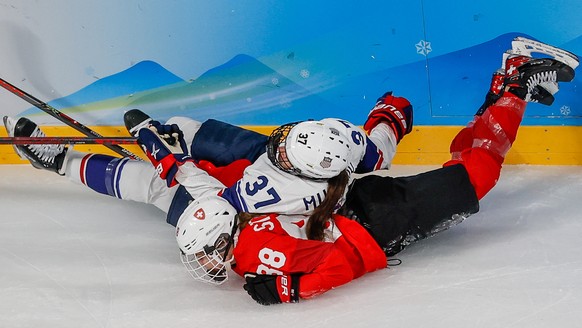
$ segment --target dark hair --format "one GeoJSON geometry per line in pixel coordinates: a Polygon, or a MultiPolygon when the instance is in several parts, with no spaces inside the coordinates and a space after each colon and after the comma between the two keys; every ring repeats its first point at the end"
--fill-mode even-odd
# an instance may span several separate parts
{"type": "Polygon", "coordinates": [[[328,182],[328,186],[326,195],[322,203],[314,209],[306,225],[306,230],[308,239],[313,240],[324,240],[324,234],[325,224],[332,216],[340,199],[343,195],[349,181],[349,175],[345,169],[338,175],[327,180],[328,182]]]}
{"type": "MultiPolygon", "coordinates": [[[[322,203],[314,209],[307,222],[306,227],[306,231],[308,239],[313,240],[324,240],[324,231],[326,222],[331,218],[341,197],[342,197],[349,181],[349,175],[345,169],[338,175],[327,180],[328,184],[326,195],[322,203]]],[[[258,216],[266,216],[269,214],[261,213],[255,213],[241,212],[237,214],[239,224],[239,228],[241,230],[247,226],[249,221],[258,216]]]]}
{"type": "Polygon", "coordinates": [[[240,212],[235,216],[237,216],[239,224],[239,229],[241,230],[247,226],[249,222],[249,221],[258,216],[263,216],[269,214],[259,213],[240,212]]]}

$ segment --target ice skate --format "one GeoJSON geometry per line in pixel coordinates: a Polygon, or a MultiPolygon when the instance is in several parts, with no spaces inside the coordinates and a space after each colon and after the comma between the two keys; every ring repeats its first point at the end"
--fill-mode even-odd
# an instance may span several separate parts
{"type": "MultiPolygon", "coordinates": [[[[40,169],[45,169],[63,175],[62,168],[67,149],[64,145],[48,144],[32,144],[30,145],[16,145],[19,155],[23,158],[29,160],[33,167],[40,169]]],[[[5,121],[11,122],[13,128],[12,131],[14,137],[46,137],[46,136],[35,123],[24,117],[22,117],[14,124],[11,118],[5,119],[5,121]]]]}
{"type": "Polygon", "coordinates": [[[486,96],[486,100],[476,113],[477,116],[481,115],[485,110],[499,99],[504,91],[509,91],[527,102],[536,102],[546,105],[551,105],[554,100],[554,95],[559,89],[558,82],[569,82],[573,80],[575,74],[574,70],[580,64],[577,56],[570,52],[536,41],[521,37],[517,37],[512,42],[512,48],[503,54],[501,67],[493,75],[490,88],[486,96]],[[549,56],[553,58],[532,58],[533,53],[549,56]]]}
{"type": "Polygon", "coordinates": [[[546,105],[551,105],[554,100],[554,94],[559,90],[558,82],[570,82],[574,77],[574,70],[579,64],[579,58],[572,53],[556,47],[543,43],[522,37],[517,37],[512,42],[512,48],[503,54],[501,67],[493,74],[490,87],[484,103],[475,114],[480,115],[500,98],[504,91],[510,91],[528,102],[536,102],[546,105]],[[533,59],[532,54],[546,55],[552,58],[545,58],[533,59]]]}
{"type": "Polygon", "coordinates": [[[553,95],[559,90],[558,82],[569,82],[573,80],[575,73],[574,71],[579,64],[579,60],[577,56],[572,53],[550,45],[536,41],[521,37],[517,37],[512,42],[512,48],[505,53],[503,57],[502,69],[505,73],[505,90],[513,93],[519,97],[529,102],[538,102],[545,105],[551,105],[554,100],[553,95]],[[545,55],[552,58],[532,58],[532,54],[538,54],[545,55]]]}
{"type": "Polygon", "coordinates": [[[554,100],[554,94],[559,91],[558,82],[570,82],[574,77],[574,70],[566,64],[554,59],[544,58],[538,59],[517,55],[512,55],[506,60],[505,90],[510,92],[522,99],[528,102],[538,102],[545,105],[551,105],[554,100]]]}
{"type": "Polygon", "coordinates": [[[124,121],[126,128],[131,135],[137,137],[137,133],[140,129],[144,127],[148,127],[153,118],[138,109],[131,109],[124,114],[124,121]]]}

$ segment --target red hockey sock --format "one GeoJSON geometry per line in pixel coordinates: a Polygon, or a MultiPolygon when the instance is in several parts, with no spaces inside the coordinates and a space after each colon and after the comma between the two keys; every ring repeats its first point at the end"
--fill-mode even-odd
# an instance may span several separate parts
{"type": "Polygon", "coordinates": [[[469,173],[470,179],[480,199],[495,185],[499,177],[501,166],[507,153],[515,140],[526,106],[526,102],[508,92],[506,92],[496,103],[488,108],[481,116],[477,116],[468,126],[462,129],[452,141],[450,149],[453,159],[443,165],[446,166],[460,163],[464,165],[469,173]]]}

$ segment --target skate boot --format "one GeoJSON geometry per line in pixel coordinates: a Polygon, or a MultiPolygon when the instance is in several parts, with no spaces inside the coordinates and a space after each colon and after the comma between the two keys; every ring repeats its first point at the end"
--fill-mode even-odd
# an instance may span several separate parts
{"type": "Polygon", "coordinates": [[[537,102],[546,105],[551,105],[554,100],[554,94],[559,91],[558,82],[570,82],[574,77],[574,70],[569,66],[557,60],[548,58],[536,59],[518,55],[514,57],[510,56],[507,61],[508,67],[506,71],[505,82],[505,90],[528,102],[537,102]],[[511,62],[516,62],[522,64],[515,64],[511,62]]]}
{"type": "MultiPolygon", "coordinates": [[[[60,175],[64,175],[64,170],[63,165],[66,155],[67,149],[64,145],[48,144],[32,144],[30,145],[16,145],[19,153],[24,158],[30,161],[33,167],[40,169],[45,169],[56,173],[60,175]]],[[[46,137],[46,136],[35,123],[24,117],[21,117],[13,126],[13,135],[16,137],[46,137]]]]}
{"type": "Polygon", "coordinates": [[[124,121],[126,128],[131,135],[137,137],[138,132],[141,128],[149,126],[152,119],[150,116],[138,109],[131,109],[124,114],[124,121]]]}

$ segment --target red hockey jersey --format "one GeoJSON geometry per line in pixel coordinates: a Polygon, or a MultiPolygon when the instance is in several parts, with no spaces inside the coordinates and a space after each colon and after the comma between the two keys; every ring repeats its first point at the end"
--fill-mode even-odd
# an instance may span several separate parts
{"type": "Polygon", "coordinates": [[[339,215],[334,215],[334,220],[330,220],[325,232],[326,236],[324,241],[307,240],[305,230],[306,216],[289,216],[272,214],[254,218],[240,232],[234,252],[235,264],[232,269],[242,276],[248,272],[260,274],[301,274],[299,285],[300,298],[310,298],[346,283],[365,274],[387,266],[387,259],[384,253],[374,240],[364,228],[356,222],[339,215]]]}

